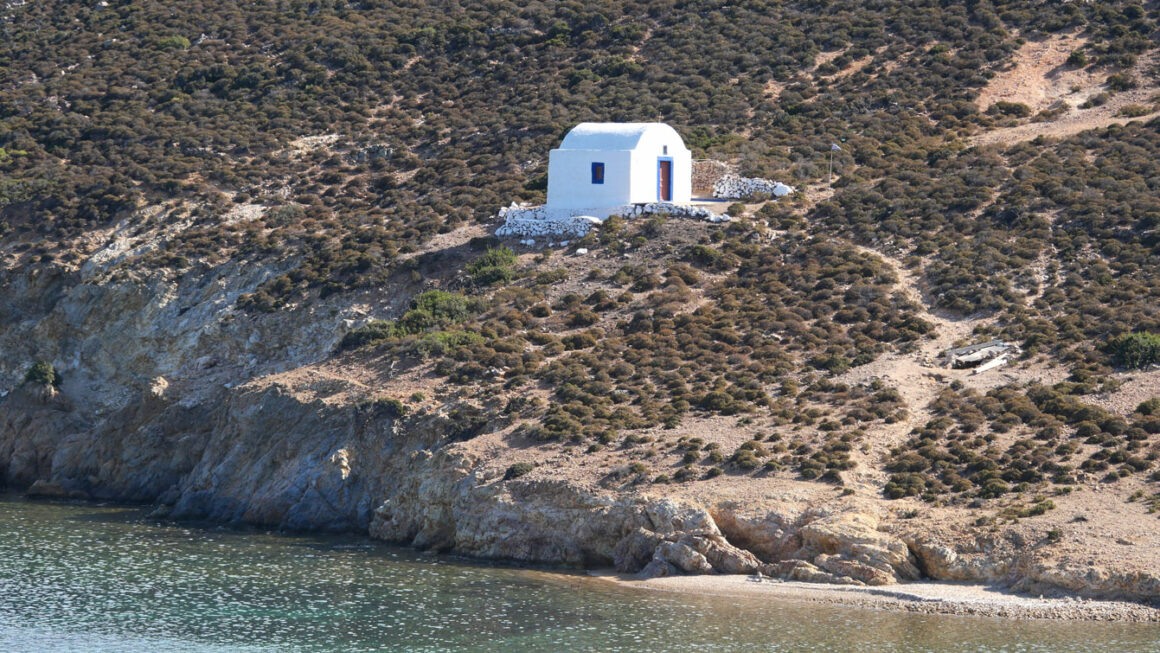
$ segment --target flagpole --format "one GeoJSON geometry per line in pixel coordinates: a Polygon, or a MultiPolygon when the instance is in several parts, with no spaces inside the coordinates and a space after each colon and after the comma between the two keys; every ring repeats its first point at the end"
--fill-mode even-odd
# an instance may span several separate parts
{"type": "Polygon", "coordinates": [[[841,148],[836,143],[832,142],[829,152],[829,163],[827,177],[827,185],[832,186],[833,153],[836,151],[841,151],[841,148]]]}

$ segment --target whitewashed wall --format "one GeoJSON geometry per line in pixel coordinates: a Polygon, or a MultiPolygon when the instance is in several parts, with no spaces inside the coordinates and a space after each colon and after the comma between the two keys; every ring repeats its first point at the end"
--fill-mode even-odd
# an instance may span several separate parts
{"type": "Polygon", "coordinates": [[[550,151],[547,196],[547,206],[555,208],[588,208],[620,205],[626,203],[632,192],[629,172],[631,156],[629,151],[613,151],[558,149],[550,151]],[[603,162],[605,166],[604,184],[591,184],[591,166],[592,162],[603,162]]]}
{"type": "Polygon", "coordinates": [[[672,178],[672,203],[686,203],[692,200],[692,159],[690,151],[686,149],[678,134],[670,129],[668,135],[659,129],[646,131],[639,144],[632,152],[633,162],[633,174],[632,195],[627,202],[636,203],[658,201],[658,158],[667,157],[673,159],[672,178]],[[666,144],[668,148],[668,154],[663,154],[666,144]]]}

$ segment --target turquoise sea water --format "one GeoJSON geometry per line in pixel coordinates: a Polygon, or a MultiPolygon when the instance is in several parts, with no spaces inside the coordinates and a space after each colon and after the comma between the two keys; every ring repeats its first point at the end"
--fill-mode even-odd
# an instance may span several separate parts
{"type": "Polygon", "coordinates": [[[583,651],[1160,651],[1160,627],[1152,625],[1004,621],[999,619],[915,615],[779,601],[745,600],[678,595],[628,589],[576,574],[476,564],[454,558],[426,556],[363,539],[281,535],[161,524],[145,518],[142,510],[113,506],[36,503],[0,497],[0,651],[353,651],[376,650],[583,651]]]}

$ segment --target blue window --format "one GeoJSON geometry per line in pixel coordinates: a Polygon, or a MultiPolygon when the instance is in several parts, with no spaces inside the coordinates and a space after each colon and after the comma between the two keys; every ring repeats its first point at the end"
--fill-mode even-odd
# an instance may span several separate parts
{"type": "Polygon", "coordinates": [[[592,184],[604,184],[604,179],[605,167],[603,162],[593,162],[591,165],[591,170],[592,184]]]}

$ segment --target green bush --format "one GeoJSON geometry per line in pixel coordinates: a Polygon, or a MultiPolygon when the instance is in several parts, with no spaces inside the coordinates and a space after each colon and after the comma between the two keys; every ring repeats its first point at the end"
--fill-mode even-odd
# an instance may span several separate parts
{"type": "Polygon", "coordinates": [[[1160,363],[1160,335],[1147,332],[1123,334],[1107,343],[1107,349],[1116,364],[1122,367],[1132,369],[1141,368],[1156,363],[1160,363]]]}
{"type": "Polygon", "coordinates": [[[1001,480],[997,479],[990,479],[977,494],[981,498],[996,498],[1010,491],[1009,485],[1001,480]]]}
{"type": "Polygon", "coordinates": [[[377,398],[377,399],[360,404],[359,408],[363,410],[369,410],[372,414],[379,415],[384,415],[393,419],[401,418],[406,416],[408,412],[407,408],[400,400],[393,398],[377,398]]]}
{"type": "Polygon", "coordinates": [[[738,450],[732,457],[730,461],[740,469],[748,471],[757,469],[762,464],[753,450],[738,450]]]}
{"type": "Polygon", "coordinates": [[[1134,412],[1136,412],[1146,416],[1160,416],[1160,396],[1156,397],[1153,397],[1140,403],[1136,408],[1134,412]]]}
{"type": "Polygon", "coordinates": [[[365,325],[357,328],[345,334],[338,347],[340,351],[354,349],[396,336],[396,330],[393,322],[381,320],[372,320],[365,325]]]}
{"type": "Polygon", "coordinates": [[[728,393],[721,391],[712,391],[704,395],[700,401],[699,404],[702,409],[712,412],[716,412],[726,415],[731,415],[737,413],[740,408],[737,401],[728,393]]]}
{"type": "Polygon", "coordinates": [[[186,50],[192,45],[188,38],[178,35],[172,35],[156,39],[157,46],[162,49],[171,49],[186,50]]]}
{"type": "Polygon", "coordinates": [[[916,473],[899,473],[891,476],[884,488],[884,491],[888,498],[895,499],[911,496],[916,496],[926,491],[927,485],[927,478],[924,474],[916,473]]]}
{"type": "Polygon", "coordinates": [[[516,275],[514,267],[517,261],[517,257],[513,250],[505,246],[489,249],[482,255],[467,266],[467,271],[475,284],[485,286],[502,283],[509,283],[515,279],[516,275]]]}
{"type": "MultiPolygon", "coordinates": [[[[422,334],[428,330],[462,322],[471,316],[473,307],[467,298],[459,294],[436,290],[422,292],[412,300],[410,309],[396,321],[374,320],[346,334],[338,346],[339,351],[354,349],[390,339],[422,334]]],[[[478,335],[460,331],[434,335],[431,339],[420,342],[420,354],[431,355],[437,351],[441,353],[455,347],[471,344],[480,340],[478,335]]]]}
{"type": "Polygon", "coordinates": [[[530,462],[521,462],[519,463],[514,463],[508,467],[504,475],[503,480],[509,480],[517,478],[530,472],[535,468],[535,464],[530,462]]]}
{"type": "Polygon", "coordinates": [[[1007,101],[997,101],[988,108],[987,113],[997,115],[1011,116],[1021,118],[1031,115],[1031,109],[1028,105],[1021,103],[1015,103],[1007,101]]]}
{"type": "Polygon", "coordinates": [[[703,267],[721,270],[726,269],[731,266],[729,258],[716,249],[703,245],[695,245],[688,251],[688,259],[692,262],[703,267]]]}
{"type": "Polygon", "coordinates": [[[1102,106],[1108,102],[1111,98],[1110,94],[1107,92],[1102,92],[1088,98],[1084,103],[1080,105],[1080,109],[1087,109],[1095,107],[1102,106]]]}
{"type": "Polygon", "coordinates": [[[841,355],[829,354],[828,355],[818,356],[810,359],[810,364],[817,369],[829,371],[834,374],[840,374],[846,371],[851,367],[851,360],[841,355]]]}
{"type": "Polygon", "coordinates": [[[1131,90],[1137,86],[1136,80],[1130,75],[1120,73],[1116,73],[1109,76],[1106,81],[1107,85],[1111,90],[1119,92],[1131,90]]]}
{"type": "Polygon", "coordinates": [[[1141,117],[1152,113],[1157,110],[1154,106],[1150,106],[1138,104],[1128,104],[1121,108],[1117,114],[1118,116],[1129,117],[1141,117]]]}
{"type": "MultiPolygon", "coordinates": [[[[437,325],[452,324],[464,321],[471,315],[470,305],[467,298],[460,294],[436,290],[430,290],[417,295],[412,301],[410,313],[418,312],[437,325]]],[[[399,321],[404,323],[407,314],[399,321]]]]}
{"type": "Polygon", "coordinates": [[[557,268],[555,269],[541,272],[536,275],[535,282],[538,285],[549,285],[561,282],[567,280],[568,276],[568,271],[564,268],[557,268]]]}
{"type": "Polygon", "coordinates": [[[485,339],[477,333],[465,331],[439,331],[429,333],[423,336],[416,345],[416,352],[425,357],[440,357],[458,348],[483,343],[485,339]]]}
{"type": "Polygon", "coordinates": [[[27,371],[24,378],[25,383],[29,383],[46,387],[59,387],[62,380],[60,376],[55,370],[54,366],[48,361],[40,360],[31,365],[27,371]]]}

